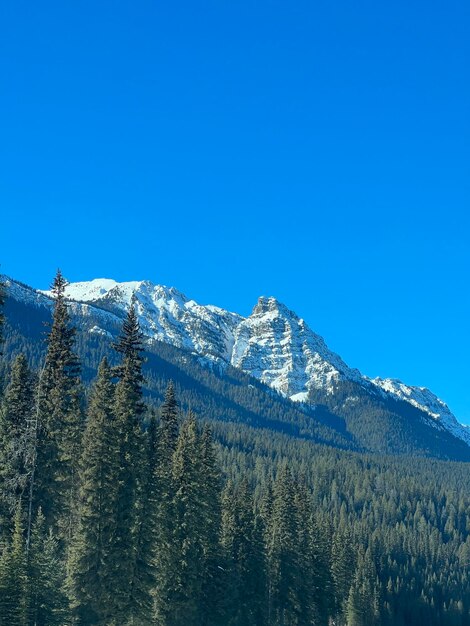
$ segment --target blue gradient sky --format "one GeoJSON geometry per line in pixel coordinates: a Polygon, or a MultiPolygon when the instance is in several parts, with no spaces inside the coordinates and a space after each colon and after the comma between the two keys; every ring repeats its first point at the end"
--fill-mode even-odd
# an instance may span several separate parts
{"type": "Polygon", "coordinates": [[[120,280],[144,278],[175,286],[202,303],[214,303],[247,315],[260,294],[276,296],[308,321],[346,361],[369,375],[398,377],[411,384],[426,385],[445,399],[461,420],[470,423],[469,243],[470,225],[470,3],[466,2],[367,2],[167,1],[31,2],[7,0],[0,4],[0,257],[3,272],[37,287],[47,287],[58,265],[71,281],[110,276],[120,280]]]}

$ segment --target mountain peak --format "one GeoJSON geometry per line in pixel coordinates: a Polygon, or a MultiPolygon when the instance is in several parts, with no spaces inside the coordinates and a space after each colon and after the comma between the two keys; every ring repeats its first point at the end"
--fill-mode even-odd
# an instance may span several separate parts
{"type": "Polygon", "coordinates": [[[159,298],[166,300],[173,300],[183,305],[189,301],[185,294],[184,294],[174,287],[169,287],[162,285],[155,285],[149,282],[150,291],[153,291],[154,297],[156,300],[159,298]]]}
{"type": "Polygon", "coordinates": [[[253,310],[252,315],[262,315],[268,313],[276,312],[284,316],[289,317],[293,317],[297,318],[296,314],[292,311],[285,305],[272,296],[267,297],[265,296],[260,296],[256,305],[253,310]]]}

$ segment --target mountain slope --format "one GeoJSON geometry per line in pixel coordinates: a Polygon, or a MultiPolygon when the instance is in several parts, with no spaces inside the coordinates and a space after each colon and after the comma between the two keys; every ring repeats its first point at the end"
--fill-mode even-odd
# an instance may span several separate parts
{"type": "MultiPolygon", "coordinates": [[[[345,364],[340,357],[328,349],[323,339],[314,333],[301,318],[273,298],[260,298],[251,315],[246,318],[213,306],[202,306],[189,299],[175,289],[153,284],[147,281],[120,283],[106,279],[98,279],[93,281],[68,285],[67,292],[74,321],[79,329],[83,355],[116,336],[130,302],[134,300],[150,353],[160,353],[166,344],[180,350],[174,358],[181,363],[187,358],[205,371],[216,372],[220,380],[227,380],[237,371],[242,371],[273,389],[275,394],[261,384],[264,413],[269,412],[268,406],[283,400],[278,394],[297,403],[283,402],[284,412],[292,411],[291,419],[297,424],[317,418],[322,427],[330,428],[332,432],[320,438],[332,441],[337,438],[341,445],[365,447],[370,450],[397,453],[406,452],[446,458],[465,458],[470,451],[468,429],[459,424],[446,405],[427,390],[408,387],[398,381],[370,380],[345,364]]],[[[54,304],[47,292],[41,293],[9,279],[10,310],[16,308],[10,315],[13,326],[19,317],[31,318],[33,309],[44,317],[54,304]]],[[[27,337],[33,330],[23,329],[23,343],[28,342],[27,337]]],[[[303,424],[299,431],[308,432],[310,427],[303,424]]],[[[90,371],[97,365],[93,361],[90,371]]]]}
{"type": "Polygon", "coordinates": [[[447,405],[427,388],[423,387],[409,386],[396,379],[388,379],[374,378],[371,382],[382,390],[391,395],[408,403],[429,415],[432,419],[430,423],[438,428],[443,427],[451,433],[466,442],[470,446],[470,428],[459,423],[447,405]]]}
{"type": "Polygon", "coordinates": [[[239,368],[265,383],[292,400],[303,402],[308,400],[310,391],[314,389],[331,391],[339,381],[350,381],[365,386],[372,393],[379,391],[411,404],[433,418],[435,427],[441,426],[470,445],[470,430],[459,423],[446,405],[427,389],[408,386],[397,380],[368,379],[357,370],[348,367],[338,355],[329,350],[323,339],[312,331],[304,321],[274,298],[261,297],[248,318],[211,306],[201,306],[175,289],[153,284],[147,281],[120,283],[106,279],[97,279],[89,282],[73,283],[67,287],[67,297],[100,306],[122,315],[132,298],[135,297],[142,327],[147,337],[190,350],[209,358],[219,360],[239,368]]]}
{"type": "MultiPolygon", "coordinates": [[[[279,432],[285,435],[345,449],[358,450],[363,448],[347,431],[344,421],[323,408],[301,407],[287,400],[262,383],[241,371],[228,365],[222,367],[213,361],[206,361],[195,354],[167,343],[154,340],[146,346],[144,368],[147,400],[151,403],[160,404],[169,380],[176,382],[178,397],[184,410],[190,408],[204,418],[219,422],[228,423],[279,432]]],[[[19,352],[24,352],[34,369],[40,368],[45,352],[45,325],[50,323],[53,300],[41,294],[37,299],[27,286],[16,285],[9,292],[5,307],[6,319],[4,352],[8,362],[19,352]]],[[[115,314],[83,304],[70,303],[73,324],[77,327],[76,348],[82,364],[82,377],[87,385],[94,377],[100,360],[106,355],[112,364],[117,356],[112,349],[113,338],[118,334],[122,321],[115,314]],[[96,332],[96,323],[105,321],[108,331],[96,332]]]]}

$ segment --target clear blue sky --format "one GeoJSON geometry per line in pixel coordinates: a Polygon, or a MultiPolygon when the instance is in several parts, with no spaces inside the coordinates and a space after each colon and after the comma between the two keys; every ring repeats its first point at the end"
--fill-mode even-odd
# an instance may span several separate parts
{"type": "Polygon", "coordinates": [[[369,375],[398,377],[411,384],[426,385],[446,400],[460,419],[470,423],[469,243],[470,221],[470,4],[466,1],[376,2],[225,0],[32,2],[5,0],[0,4],[0,257],[3,272],[37,287],[46,288],[58,265],[71,281],[105,277],[123,280],[144,278],[175,286],[202,303],[214,303],[247,315],[260,294],[276,296],[308,321],[346,361],[369,375]]]}

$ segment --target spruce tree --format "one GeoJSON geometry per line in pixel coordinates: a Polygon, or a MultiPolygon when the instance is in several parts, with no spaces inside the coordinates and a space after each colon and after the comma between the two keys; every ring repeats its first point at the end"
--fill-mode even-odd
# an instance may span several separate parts
{"type": "Polygon", "coordinates": [[[380,585],[377,581],[377,572],[375,564],[369,547],[365,551],[361,549],[358,555],[358,561],[355,579],[355,587],[359,589],[360,599],[360,605],[362,608],[362,616],[363,623],[367,626],[374,626],[380,623],[380,585]]]}
{"type": "Polygon", "coordinates": [[[201,538],[203,553],[203,559],[200,565],[200,573],[202,580],[202,593],[200,605],[201,624],[209,626],[225,623],[223,617],[223,599],[226,583],[225,569],[222,565],[220,537],[221,533],[221,477],[210,428],[206,423],[200,437],[200,449],[201,465],[199,473],[201,500],[201,511],[202,517],[201,538]]]}
{"type": "Polygon", "coordinates": [[[166,390],[164,402],[160,411],[160,421],[157,434],[157,443],[156,464],[154,473],[156,490],[158,495],[156,506],[156,548],[157,606],[160,613],[164,615],[166,611],[168,587],[171,583],[173,567],[174,551],[173,539],[174,527],[174,502],[175,488],[173,480],[173,458],[178,444],[179,428],[179,414],[174,385],[171,381],[166,390]]]}
{"type": "Polygon", "coordinates": [[[314,511],[316,509],[311,501],[312,510],[309,522],[310,544],[311,546],[310,551],[314,581],[313,599],[317,612],[317,620],[318,626],[329,624],[334,613],[335,604],[334,585],[331,568],[331,540],[332,532],[328,521],[317,516],[314,511]]]}
{"type": "Polygon", "coordinates": [[[169,539],[169,534],[172,530],[172,500],[174,492],[172,481],[172,470],[173,456],[177,446],[179,431],[178,406],[175,394],[174,384],[170,381],[166,390],[165,398],[160,411],[160,422],[157,435],[157,457],[155,469],[155,476],[159,497],[159,501],[157,509],[158,525],[160,529],[160,536],[159,541],[163,546],[169,539]]]}
{"type": "Polygon", "coordinates": [[[113,544],[113,558],[116,564],[110,623],[125,624],[129,621],[138,619],[143,607],[149,605],[151,589],[147,589],[144,582],[148,572],[147,566],[151,567],[152,553],[146,555],[147,562],[137,557],[138,548],[139,526],[142,521],[146,465],[145,441],[142,425],[143,414],[145,409],[142,396],[143,375],[142,370],[142,338],[134,303],[132,303],[122,327],[122,333],[114,347],[123,359],[115,370],[118,380],[115,391],[113,410],[116,422],[119,450],[119,471],[117,479],[116,510],[116,532],[113,544]],[[144,601],[143,594],[148,597],[144,601]]]}
{"type": "Polygon", "coordinates": [[[328,624],[328,611],[329,607],[325,597],[328,593],[329,582],[328,577],[329,571],[328,548],[321,540],[320,533],[313,515],[313,505],[310,494],[303,480],[296,480],[294,486],[294,498],[298,532],[297,545],[299,574],[299,589],[297,590],[300,604],[300,615],[298,623],[307,625],[314,623],[319,626],[328,624]]]}
{"type": "Polygon", "coordinates": [[[24,355],[20,354],[13,363],[10,376],[10,381],[5,393],[2,409],[0,413],[0,497],[2,521],[2,526],[7,526],[21,498],[23,504],[27,503],[27,494],[28,480],[31,475],[31,446],[32,442],[29,436],[34,408],[34,402],[33,379],[24,355]]]}
{"type": "Polygon", "coordinates": [[[78,514],[78,527],[72,546],[69,564],[69,590],[72,608],[83,624],[106,624],[109,617],[108,612],[114,593],[114,573],[120,564],[114,560],[112,547],[116,533],[116,507],[120,457],[120,453],[117,429],[113,413],[114,401],[114,386],[111,369],[105,357],[100,365],[97,379],[90,398],[79,471],[80,479],[78,514]]]}
{"type": "Polygon", "coordinates": [[[133,298],[125,319],[124,319],[120,335],[117,342],[113,346],[117,353],[121,355],[121,363],[115,368],[115,372],[120,381],[125,380],[130,387],[133,394],[132,401],[136,417],[141,417],[144,411],[144,406],[142,396],[142,386],[144,379],[142,371],[143,359],[142,355],[143,349],[143,336],[140,327],[137,314],[135,299],[133,298]]]}
{"type": "Polygon", "coordinates": [[[290,470],[285,466],[280,472],[274,484],[272,514],[267,531],[267,546],[269,581],[269,610],[268,623],[274,626],[293,626],[301,623],[303,605],[303,600],[300,596],[302,587],[302,576],[303,570],[301,556],[299,550],[299,536],[298,521],[294,499],[294,482],[290,470]]]}
{"type": "Polygon", "coordinates": [[[3,332],[5,320],[3,309],[5,303],[6,297],[6,287],[4,282],[0,279],[0,355],[2,355],[2,346],[4,337],[3,336],[3,332]]]}
{"type": "Polygon", "coordinates": [[[228,573],[227,595],[228,593],[227,624],[234,626],[261,626],[266,623],[265,606],[267,595],[264,547],[261,531],[261,527],[255,515],[253,493],[247,480],[243,479],[236,487],[230,481],[226,486],[223,494],[222,523],[222,544],[224,548],[228,573]]]}
{"type": "Polygon", "coordinates": [[[70,539],[74,524],[73,515],[78,485],[78,466],[83,419],[81,400],[81,387],[79,377],[80,368],[78,358],[74,352],[75,330],[71,325],[65,294],[66,282],[59,269],[52,285],[52,290],[55,300],[52,324],[47,341],[47,352],[39,383],[39,419],[37,435],[37,473],[36,506],[41,506],[48,524],[57,524],[60,518],[63,538],[70,539]]]}
{"type": "Polygon", "coordinates": [[[348,596],[345,613],[346,615],[346,622],[347,626],[367,626],[364,617],[364,608],[360,586],[357,577],[355,577],[349,591],[348,596]]]}
{"type": "Polygon", "coordinates": [[[32,528],[31,539],[28,562],[28,626],[63,626],[68,623],[68,605],[64,583],[66,576],[63,559],[61,553],[58,540],[50,529],[47,529],[45,518],[40,508],[32,528]]]}
{"type": "Polygon", "coordinates": [[[333,535],[331,548],[332,556],[331,570],[333,579],[335,603],[334,610],[338,621],[346,615],[347,606],[351,585],[351,572],[355,570],[355,556],[352,545],[352,538],[349,532],[345,529],[340,529],[333,535]]]}
{"type": "Polygon", "coordinates": [[[152,413],[144,442],[145,452],[143,456],[144,465],[141,474],[141,483],[136,520],[135,543],[135,559],[133,576],[130,582],[130,590],[132,610],[132,624],[141,624],[145,626],[153,621],[153,593],[156,583],[156,539],[158,531],[157,526],[157,508],[158,500],[157,483],[155,473],[157,461],[157,439],[158,435],[156,417],[152,413]]]}
{"type": "Polygon", "coordinates": [[[161,409],[161,416],[158,440],[159,440],[160,450],[159,448],[160,455],[164,455],[171,474],[171,466],[172,456],[176,448],[179,433],[178,412],[178,406],[176,398],[174,382],[170,381],[167,387],[164,400],[161,409]]]}
{"type": "Polygon", "coordinates": [[[274,500],[273,487],[273,480],[269,477],[263,486],[263,490],[261,495],[259,507],[259,517],[262,524],[263,532],[265,536],[265,541],[267,544],[267,535],[272,517],[274,500]]]}
{"type": "Polygon", "coordinates": [[[27,615],[27,591],[26,558],[25,545],[21,520],[22,516],[21,507],[18,506],[15,518],[13,534],[11,544],[5,547],[0,560],[0,626],[25,626],[27,615]]]}
{"type": "Polygon", "coordinates": [[[174,488],[173,507],[173,529],[170,543],[166,546],[165,569],[160,575],[156,592],[157,623],[163,626],[195,626],[200,624],[200,610],[203,579],[200,575],[200,565],[204,562],[203,525],[205,520],[203,511],[200,476],[202,464],[201,453],[201,440],[195,417],[191,412],[181,427],[178,439],[177,447],[173,457],[173,467],[172,476],[174,488]]]}

